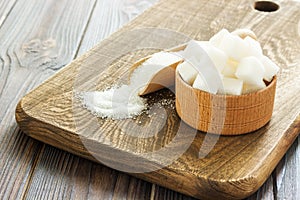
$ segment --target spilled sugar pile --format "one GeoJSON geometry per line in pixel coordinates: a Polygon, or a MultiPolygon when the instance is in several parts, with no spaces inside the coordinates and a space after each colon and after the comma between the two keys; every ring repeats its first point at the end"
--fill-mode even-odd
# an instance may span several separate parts
{"type": "Polygon", "coordinates": [[[182,59],[179,57],[172,53],[162,52],[154,54],[132,73],[129,85],[115,86],[111,88],[104,91],[85,92],[81,94],[81,99],[84,106],[96,116],[101,118],[122,119],[131,118],[142,113],[142,111],[146,109],[146,100],[138,95],[139,93],[147,83],[153,75],[165,67],[177,62],[182,59]]]}

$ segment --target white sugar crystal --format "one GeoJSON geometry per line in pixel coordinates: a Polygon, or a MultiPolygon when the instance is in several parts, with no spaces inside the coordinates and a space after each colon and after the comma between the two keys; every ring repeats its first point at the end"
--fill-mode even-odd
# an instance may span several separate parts
{"type": "Polygon", "coordinates": [[[230,59],[228,59],[224,68],[222,71],[222,74],[227,77],[236,78],[235,74],[238,66],[238,62],[234,60],[230,59]]]}
{"type": "Polygon", "coordinates": [[[214,63],[207,53],[203,47],[205,44],[201,46],[197,41],[191,40],[187,45],[186,49],[185,49],[183,54],[183,58],[195,68],[204,77],[205,77],[206,81],[209,86],[210,91],[212,94],[216,94],[219,88],[221,87],[222,83],[218,69],[216,68],[214,63]]]}
{"type": "Polygon", "coordinates": [[[243,58],[238,65],[238,66],[237,70],[235,74],[239,79],[243,80],[246,84],[250,84],[259,86],[263,86],[264,85],[263,78],[265,71],[263,64],[255,57],[251,56],[249,57],[243,58]]]}
{"type": "Polygon", "coordinates": [[[229,31],[227,29],[223,29],[217,33],[213,36],[211,38],[209,41],[210,43],[216,47],[219,47],[224,37],[228,36],[229,35],[230,35],[229,31]]]}
{"type": "Polygon", "coordinates": [[[240,95],[242,94],[243,86],[243,81],[239,79],[232,78],[228,78],[224,77],[222,81],[223,81],[223,91],[220,90],[219,93],[223,94],[234,95],[240,95]]]}
{"type": "Polygon", "coordinates": [[[198,43],[205,51],[208,55],[211,60],[214,64],[215,66],[218,70],[220,73],[223,70],[226,64],[228,57],[225,53],[216,47],[211,44],[212,43],[206,42],[198,42],[198,43]]]}
{"type": "Polygon", "coordinates": [[[177,70],[184,81],[190,85],[192,85],[194,81],[195,80],[198,73],[196,69],[190,64],[186,62],[184,62],[182,63],[177,66],[177,70]]]}
{"type": "Polygon", "coordinates": [[[235,59],[235,60],[239,61],[246,56],[247,56],[247,50],[248,52],[247,44],[245,41],[238,36],[231,34],[224,36],[219,46],[220,49],[231,58],[235,59]]]}
{"type": "Polygon", "coordinates": [[[265,68],[264,79],[269,82],[272,80],[275,75],[279,72],[280,68],[273,62],[267,57],[265,56],[262,57],[262,62],[265,68]]]}
{"type": "Polygon", "coordinates": [[[247,43],[247,47],[248,53],[247,51],[247,56],[254,56],[258,58],[259,58],[263,56],[263,52],[261,46],[259,42],[250,37],[247,37],[243,40],[247,43]]]}
{"type": "Polygon", "coordinates": [[[201,74],[198,74],[193,84],[193,88],[201,90],[206,92],[210,92],[211,94],[211,89],[210,89],[206,80],[206,78],[205,80],[201,74]]]}

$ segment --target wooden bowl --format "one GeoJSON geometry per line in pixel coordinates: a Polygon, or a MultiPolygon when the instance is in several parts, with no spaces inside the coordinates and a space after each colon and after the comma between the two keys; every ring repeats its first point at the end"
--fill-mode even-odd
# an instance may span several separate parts
{"type": "Polygon", "coordinates": [[[178,72],[176,74],[176,109],[178,114],[185,123],[198,130],[205,132],[224,135],[239,135],[248,133],[256,130],[267,124],[271,118],[273,110],[277,78],[275,76],[265,89],[255,92],[239,96],[229,95],[215,95],[193,88],[184,81],[182,79],[178,72]]]}

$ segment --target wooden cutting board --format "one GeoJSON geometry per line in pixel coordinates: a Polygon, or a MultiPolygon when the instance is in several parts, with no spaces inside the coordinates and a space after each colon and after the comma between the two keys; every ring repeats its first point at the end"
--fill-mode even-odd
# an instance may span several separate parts
{"type": "Polygon", "coordinates": [[[184,146],[188,144],[189,148],[178,158],[167,166],[152,172],[142,173],[130,173],[135,176],[197,198],[208,199],[224,198],[229,199],[237,199],[244,198],[252,194],[262,185],[298,135],[300,130],[300,68],[299,64],[300,58],[300,3],[295,1],[275,1],[279,6],[279,10],[272,12],[262,12],[257,10],[277,10],[276,5],[269,3],[255,4],[254,0],[228,1],[212,0],[208,1],[192,0],[161,0],[160,2],[81,57],[73,62],[26,96],[19,103],[16,110],[16,118],[22,130],[30,136],[46,143],[91,160],[113,166],[123,166],[128,169],[155,167],[169,159],[165,154],[160,154],[150,157],[145,153],[154,152],[171,144],[177,146],[184,146]],[[146,128],[152,122],[150,117],[144,114],[132,120],[119,120],[97,119],[81,106],[74,92],[100,90],[119,82],[121,77],[126,77],[129,67],[140,58],[164,48],[169,48],[186,41],[186,36],[199,40],[207,40],[222,28],[226,28],[231,31],[237,28],[246,28],[253,30],[257,35],[265,53],[281,67],[278,83],[273,116],[269,124],[256,132],[242,136],[220,137],[199,132],[195,134],[195,130],[181,122],[174,108],[174,94],[166,89],[146,97],[149,101],[149,106],[158,105],[166,112],[166,123],[151,137],[137,137],[136,127],[140,127],[138,135],[143,135],[155,130],[150,130],[146,128]],[[179,129],[184,133],[180,138],[176,138],[179,129]],[[120,123],[124,127],[129,134],[124,134],[124,130],[119,127],[120,123]],[[211,145],[208,141],[217,141],[215,145],[211,145]],[[211,148],[206,155],[200,153],[211,148]],[[138,165],[130,159],[134,159],[139,161],[138,165]],[[181,37],[174,31],[186,35],[181,37]],[[142,48],[146,43],[149,48],[142,48]],[[139,50],[127,51],[135,48],[139,50]],[[191,146],[187,141],[192,141],[191,146]]]}

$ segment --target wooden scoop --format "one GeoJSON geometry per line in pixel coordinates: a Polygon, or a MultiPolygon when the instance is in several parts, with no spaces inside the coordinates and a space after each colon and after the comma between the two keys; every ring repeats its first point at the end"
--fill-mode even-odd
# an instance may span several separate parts
{"type": "MultiPolygon", "coordinates": [[[[146,85],[139,93],[140,96],[152,93],[166,87],[169,87],[175,84],[175,75],[176,67],[183,61],[181,60],[168,66],[166,66],[153,75],[147,83],[146,85]]],[[[151,55],[144,58],[133,64],[133,65],[130,69],[130,78],[133,71],[144,63],[144,62],[152,57],[152,55],[151,55]]],[[[177,52],[185,49],[187,44],[184,44],[165,50],[165,52],[177,52]]]]}
{"type": "Polygon", "coordinates": [[[180,61],[173,64],[165,67],[153,75],[146,85],[139,93],[140,96],[148,94],[159,90],[165,88],[169,87],[175,84],[175,74],[176,68],[182,61],[181,59],[180,61]]]}

